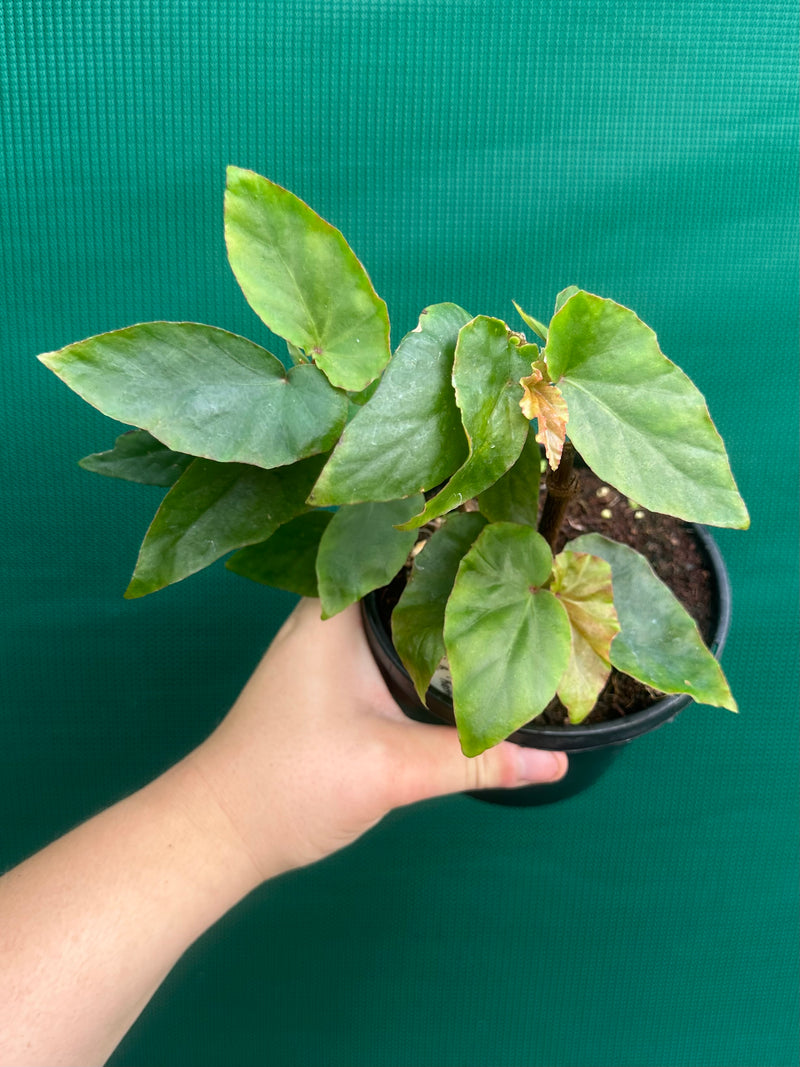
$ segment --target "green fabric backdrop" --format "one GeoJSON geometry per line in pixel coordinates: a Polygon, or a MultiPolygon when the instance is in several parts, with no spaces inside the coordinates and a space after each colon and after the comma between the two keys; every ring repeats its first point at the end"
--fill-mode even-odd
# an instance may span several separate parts
{"type": "Polygon", "coordinates": [[[485,313],[513,317],[512,298],[544,318],[558,289],[572,282],[635,307],[707,396],[754,520],[751,533],[720,532],[734,587],[734,620],[725,662],[742,713],[695,707],[630,748],[591,792],[547,809],[499,809],[459,795],[396,813],[345,853],[264,887],[190,950],[114,1057],[115,1065],[244,1067],[788,1067],[797,1061],[797,241],[797,18],[792,0],[10,0],[0,14],[2,246],[2,709],[0,713],[0,863],[9,865],[178,759],[219,721],[293,601],[215,568],[141,602],[121,597],[159,492],[86,475],[74,460],[110,444],[117,428],[79,402],[33,356],[102,330],[152,318],[196,319],[269,341],[226,268],[220,204],[227,162],[253,168],[294,190],[346,233],[391,309],[397,341],[426,303],[448,299],[485,313]]]}

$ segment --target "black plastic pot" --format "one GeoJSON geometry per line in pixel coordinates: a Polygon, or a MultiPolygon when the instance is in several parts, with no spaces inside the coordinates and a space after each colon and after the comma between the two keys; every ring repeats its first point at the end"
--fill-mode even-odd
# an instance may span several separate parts
{"type": "MultiPolygon", "coordinates": [[[[508,790],[482,790],[469,794],[481,800],[512,806],[530,806],[553,802],[573,795],[585,789],[598,779],[612,761],[631,740],[672,721],[682,709],[692,702],[692,697],[682,694],[668,696],[647,708],[614,721],[573,726],[541,726],[529,724],[512,734],[510,740],[524,746],[569,753],[569,771],[560,782],[508,790]]],[[[390,632],[380,610],[380,589],[368,595],[362,602],[362,613],[368,642],[390,692],[407,715],[420,721],[454,724],[452,701],[446,693],[432,686],[426,695],[427,709],[419,700],[411,680],[393,646],[390,632]]],[[[731,588],[726,568],[718,547],[705,528],[694,524],[693,529],[712,576],[716,601],[714,614],[716,621],[710,648],[716,659],[720,658],[729,629],[731,610],[731,588]]]]}

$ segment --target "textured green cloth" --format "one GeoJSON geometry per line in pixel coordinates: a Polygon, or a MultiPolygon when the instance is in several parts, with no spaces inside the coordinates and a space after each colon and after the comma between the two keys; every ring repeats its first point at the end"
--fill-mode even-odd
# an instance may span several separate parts
{"type": "Polygon", "coordinates": [[[159,491],[84,474],[74,460],[111,445],[116,428],[69,393],[33,356],[103,330],[154,318],[206,321],[269,342],[226,266],[221,215],[225,164],[251,167],[288,186],[344,231],[391,308],[396,343],[426,303],[445,300],[515,321],[511,299],[546,320],[556,291],[570,282],[628,304],[657,329],[662,346],[704,390],[753,518],[752,531],[719,533],[734,587],[734,620],[724,663],[742,712],[691,707],[672,725],[632,745],[590,792],[552,807],[519,811],[455,796],[396,813],[344,854],[266,886],[217,926],[183,959],[112,1060],[119,1065],[326,1067],[792,1067],[797,1061],[797,123],[797,15],[792,0],[75,0],[5,0],[0,15],[2,286],[2,706],[0,710],[0,863],[8,865],[148,779],[202,738],[225,711],[293,601],[216,568],[139,602],[121,598],[159,491]]]}

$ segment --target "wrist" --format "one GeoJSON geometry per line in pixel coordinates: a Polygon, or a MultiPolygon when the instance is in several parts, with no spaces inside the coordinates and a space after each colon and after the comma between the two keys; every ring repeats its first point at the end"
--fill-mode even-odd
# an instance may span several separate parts
{"type": "Polygon", "coordinates": [[[143,791],[153,791],[152,802],[159,811],[167,807],[171,814],[165,822],[174,838],[175,863],[194,885],[201,917],[203,907],[208,909],[208,926],[260,884],[263,878],[236,826],[220,797],[212,776],[208,774],[203,760],[191,753],[143,791]]]}
{"type": "Polygon", "coordinates": [[[292,821],[281,808],[281,776],[273,766],[272,774],[266,773],[262,762],[245,741],[226,721],[204,742],[187,757],[181,769],[182,774],[193,778],[192,790],[202,819],[216,839],[222,843],[247,892],[298,864],[285,838],[291,836],[286,825],[292,821]]]}

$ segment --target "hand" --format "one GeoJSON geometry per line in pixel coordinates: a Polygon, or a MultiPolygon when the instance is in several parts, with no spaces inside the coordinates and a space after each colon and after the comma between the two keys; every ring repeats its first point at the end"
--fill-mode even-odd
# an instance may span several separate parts
{"type": "Polygon", "coordinates": [[[504,743],[470,761],[462,756],[454,728],[417,724],[406,718],[390,697],[366,643],[356,607],[322,623],[317,602],[304,600],[286,623],[221,726],[199,748],[151,783],[83,824],[0,878],[0,1062],[17,1065],[70,1064],[79,1067],[104,1062],[176,961],[203,932],[265,878],[318,859],[355,839],[393,807],[449,791],[553,780],[566,770],[566,757],[504,743]]]}
{"type": "Polygon", "coordinates": [[[318,600],[303,600],[288,619],[225,720],[209,740],[189,757],[212,791],[261,878],[317,860],[354,840],[393,808],[439,794],[490,787],[509,787],[555,780],[565,774],[567,762],[563,754],[526,749],[507,741],[470,760],[462,755],[455,729],[417,723],[405,717],[390,695],[366,643],[357,606],[322,622],[318,600]]]}

